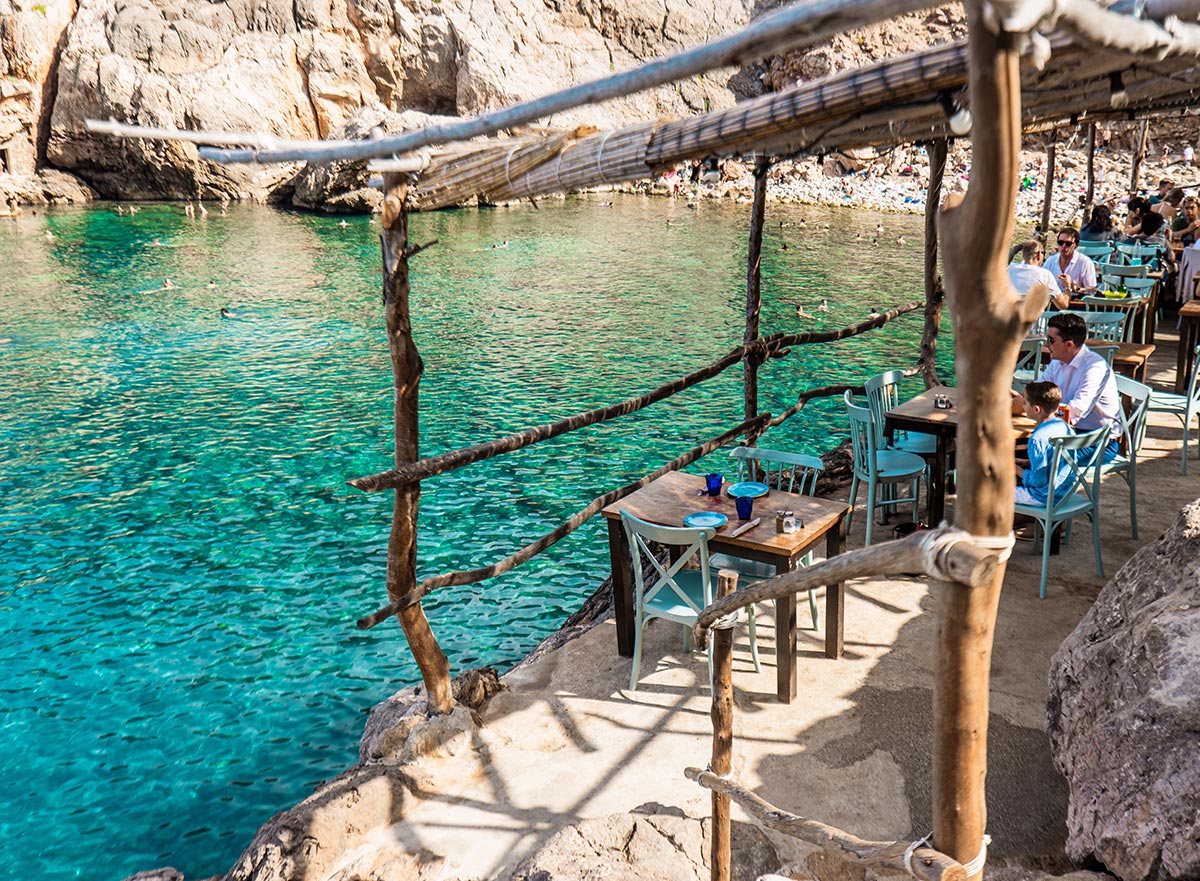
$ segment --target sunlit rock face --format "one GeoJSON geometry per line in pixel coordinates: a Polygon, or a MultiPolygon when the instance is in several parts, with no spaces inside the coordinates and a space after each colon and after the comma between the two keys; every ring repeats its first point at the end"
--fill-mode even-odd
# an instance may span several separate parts
{"type": "Polygon", "coordinates": [[[1179,881],[1200,877],[1200,801],[1200,607],[1200,500],[1183,509],[1174,525],[1157,541],[1143,547],[1104,588],[1095,603],[1057,653],[1051,665],[1048,725],[1056,761],[1069,783],[1068,854],[1079,861],[1093,856],[1124,881],[1179,881]]]}
{"type": "MultiPolygon", "coordinates": [[[[749,21],[751,5],[745,0],[695,4],[681,0],[635,0],[618,4],[586,0],[570,6],[533,0],[394,0],[237,0],[191,3],[180,0],[82,0],[65,32],[54,82],[58,85],[44,147],[49,162],[79,175],[108,197],[289,198],[297,166],[220,166],[199,160],[195,146],[177,141],[122,141],[86,134],[83,119],[96,118],[150,126],[265,133],[286,138],[320,139],[342,129],[364,108],[446,115],[471,115],[623,70],[736,29],[749,21]]],[[[553,117],[548,124],[617,124],[654,115],[689,113],[732,105],[736,95],[728,71],[553,117]]]]}

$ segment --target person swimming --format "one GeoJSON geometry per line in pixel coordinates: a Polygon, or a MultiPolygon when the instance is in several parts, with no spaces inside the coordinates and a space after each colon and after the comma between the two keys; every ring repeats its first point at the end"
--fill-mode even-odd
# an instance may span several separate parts
{"type": "Polygon", "coordinates": [[[212,279],[206,286],[207,289],[215,289],[218,285],[217,279],[212,279]]]}
{"type": "Polygon", "coordinates": [[[230,309],[226,307],[221,307],[220,312],[220,317],[223,319],[239,319],[241,316],[230,309]]]}

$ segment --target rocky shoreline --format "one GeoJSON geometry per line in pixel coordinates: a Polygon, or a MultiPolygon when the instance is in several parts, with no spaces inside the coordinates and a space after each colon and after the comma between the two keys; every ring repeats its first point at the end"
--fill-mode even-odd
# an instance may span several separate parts
{"type": "MultiPolygon", "coordinates": [[[[924,213],[929,173],[928,160],[924,148],[914,146],[878,154],[870,150],[858,155],[841,154],[780,161],[770,171],[767,200],[778,203],[806,204],[897,213],[924,213]]],[[[604,191],[704,200],[730,199],[749,203],[753,190],[752,164],[728,159],[717,174],[707,174],[693,184],[685,167],[672,175],[611,186],[604,191]]],[[[33,175],[0,175],[0,216],[11,202],[28,205],[80,204],[100,198],[88,185],[66,172],[46,168],[33,175]]],[[[1067,148],[1058,150],[1051,213],[1051,226],[1079,222],[1086,185],[1087,151],[1067,148]]],[[[302,208],[337,213],[369,213],[378,210],[377,191],[353,190],[352,174],[327,179],[328,190],[308,195],[302,208]]],[[[1043,208],[1046,155],[1041,150],[1027,149],[1021,152],[1022,187],[1015,200],[1018,223],[1039,223],[1043,208]]],[[[1127,193],[1132,158],[1127,150],[1098,153],[1095,160],[1095,202],[1111,201],[1119,209],[1127,193]]],[[[1159,178],[1167,177],[1186,188],[1200,184],[1200,168],[1187,166],[1175,156],[1144,161],[1141,191],[1152,191],[1159,178]]],[[[970,175],[970,144],[964,140],[951,146],[942,190],[946,193],[965,191],[970,175]]],[[[299,179],[315,172],[305,169],[299,179]]]]}

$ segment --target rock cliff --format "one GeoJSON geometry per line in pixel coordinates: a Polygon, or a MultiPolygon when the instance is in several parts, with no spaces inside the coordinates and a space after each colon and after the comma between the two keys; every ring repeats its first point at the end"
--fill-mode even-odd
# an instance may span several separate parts
{"type": "MultiPolygon", "coordinates": [[[[194,146],[178,142],[121,141],[86,134],[82,122],[89,117],[155,126],[264,132],[288,138],[322,138],[346,125],[355,113],[416,112],[467,116],[601,76],[731,31],[750,20],[751,0],[623,0],[579,0],[571,5],[554,0],[232,0],[194,4],[175,0],[79,0],[78,8],[69,0],[0,0],[0,146],[14,172],[27,175],[45,163],[79,176],[107,198],[285,198],[290,196],[295,167],[223,167],[200,161],[194,146]]],[[[584,122],[608,126],[660,114],[685,114],[734,103],[737,77],[728,71],[548,120],[552,126],[584,122]]]]}

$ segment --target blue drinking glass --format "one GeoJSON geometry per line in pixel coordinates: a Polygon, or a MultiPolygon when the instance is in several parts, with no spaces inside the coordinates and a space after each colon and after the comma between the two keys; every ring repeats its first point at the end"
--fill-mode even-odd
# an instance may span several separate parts
{"type": "Polygon", "coordinates": [[[738,518],[743,521],[750,519],[752,514],[753,498],[746,496],[738,496],[735,501],[738,518]]]}
{"type": "Polygon", "coordinates": [[[718,473],[710,473],[705,475],[706,487],[708,495],[713,496],[719,496],[723,480],[722,474],[718,473]]]}

